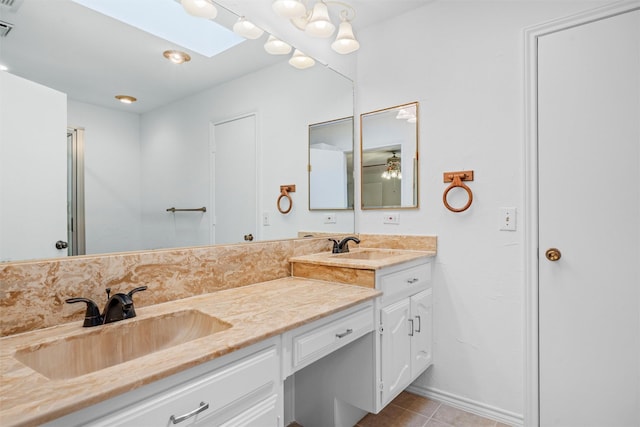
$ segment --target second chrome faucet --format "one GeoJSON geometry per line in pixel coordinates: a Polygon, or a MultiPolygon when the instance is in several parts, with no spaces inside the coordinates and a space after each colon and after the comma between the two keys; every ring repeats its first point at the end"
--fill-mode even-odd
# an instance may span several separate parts
{"type": "Polygon", "coordinates": [[[148,286],[141,286],[134,289],[127,293],[117,293],[110,297],[110,288],[106,288],[107,296],[107,301],[102,315],[98,306],[92,299],[80,297],[65,299],[65,303],[77,303],[82,302],[87,304],[87,307],[83,327],[90,327],[135,317],[136,315],[133,303],[133,294],[137,292],[146,290],[148,286]]]}

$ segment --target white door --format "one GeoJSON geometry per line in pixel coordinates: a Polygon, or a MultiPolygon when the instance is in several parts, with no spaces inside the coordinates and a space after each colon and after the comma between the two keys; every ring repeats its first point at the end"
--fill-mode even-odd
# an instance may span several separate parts
{"type": "Polygon", "coordinates": [[[412,296],[410,300],[411,306],[411,314],[413,321],[413,326],[414,330],[411,345],[411,378],[415,378],[420,374],[431,364],[432,360],[432,290],[429,289],[412,296]]]}
{"type": "Polygon", "coordinates": [[[539,271],[539,355],[540,426],[595,426],[636,427],[640,425],[640,156],[640,11],[636,10],[539,37],[538,51],[539,271]],[[557,247],[561,257],[555,261],[547,259],[546,251],[557,247]]]}
{"type": "Polygon", "coordinates": [[[381,402],[383,406],[407,386],[411,379],[411,371],[410,367],[411,359],[411,339],[410,304],[410,299],[406,298],[381,309],[381,322],[383,329],[381,340],[381,377],[383,384],[381,402]]]}
{"type": "Polygon", "coordinates": [[[248,115],[239,118],[219,123],[214,125],[211,148],[212,154],[212,204],[213,208],[211,244],[220,244],[237,243],[257,237],[257,232],[256,127],[256,115],[248,115]]]}
{"type": "Polygon", "coordinates": [[[67,118],[67,99],[65,94],[6,72],[0,72],[0,262],[42,258],[63,257],[67,255],[67,248],[56,248],[56,241],[67,241],[67,145],[66,140],[67,118]]]}

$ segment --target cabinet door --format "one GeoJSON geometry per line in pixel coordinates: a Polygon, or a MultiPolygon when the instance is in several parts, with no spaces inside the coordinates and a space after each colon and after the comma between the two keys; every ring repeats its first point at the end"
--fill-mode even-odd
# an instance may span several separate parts
{"type": "Polygon", "coordinates": [[[411,377],[410,363],[411,359],[411,338],[412,328],[410,320],[410,301],[408,297],[400,301],[381,309],[381,322],[383,330],[381,338],[381,378],[382,382],[381,393],[381,401],[383,406],[394,397],[410,383],[411,377]]]}
{"type": "Polygon", "coordinates": [[[414,379],[424,371],[432,362],[432,326],[433,318],[432,295],[432,290],[429,289],[412,296],[410,300],[414,331],[411,344],[411,378],[414,379]]]}

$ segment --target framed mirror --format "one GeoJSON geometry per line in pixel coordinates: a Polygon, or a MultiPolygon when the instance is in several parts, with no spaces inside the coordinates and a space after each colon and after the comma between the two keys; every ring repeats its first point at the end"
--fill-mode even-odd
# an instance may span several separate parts
{"type": "Polygon", "coordinates": [[[353,153],[354,149],[353,132],[353,116],[309,125],[309,210],[340,210],[353,209],[354,203],[354,182],[353,178],[354,164],[353,153]]]}
{"type": "Polygon", "coordinates": [[[414,102],[361,114],[360,118],[361,140],[361,197],[362,209],[385,209],[418,208],[418,103],[414,102]]]}

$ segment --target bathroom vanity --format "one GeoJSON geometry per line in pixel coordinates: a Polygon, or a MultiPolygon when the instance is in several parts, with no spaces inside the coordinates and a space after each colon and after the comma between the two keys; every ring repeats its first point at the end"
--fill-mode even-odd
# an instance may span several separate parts
{"type": "MultiPolygon", "coordinates": [[[[291,259],[294,275],[298,262],[334,270],[359,268],[370,279],[366,285],[316,278],[289,277],[139,308],[138,317],[93,328],[82,328],[80,321],[2,338],[0,348],[1,384],[0,424],[8,426],[34,425],[63,426],[85,425],[104,426],[133,425],[228,425],[283,426],[294,418],[305,426],[355,422],[367,412],[378,412],[431,364],[431,258],[435,253],[408,251],[360,250],[332,260],[311,264],[300,257],[291,259]],[[128,346],[125,336],[136,336],[134,342],[143,343],[142,351],[122,360],[110,359],[109,345],[128,346]],[[156,342],[155,336],[165,334],[165,339],[156,342]]],[[[325,252],[316,256],[333,258],[325,252]]]]}
{"type": "MultiPolygon", "coordinates": [[[[166,425],[189,415],[182,425],[283,425],[283,377],[373,331],[374,301],[379,294],[376,290],[290,277],[136,309],[136,318],[92,328],[82,328],[81,321],[3,338],[0,347],[1,376],[0,393],[1,400],[0,423],[4,426],[39,425],[49,421],[51,426],[96,425],[142,425],[134,420],[144,420],[144,424],[166,425]],[[123,328],[138,322],[194,311],[213,317],[229,327],[110,366],[84,373],[56,374],[37,365],[30,366],[17,358],[17,354],[40,351],[61,342],[69,342],[123,328]]],[[[82,354],[69,354],[67,358],[81,360],[82,354]]],[[[50,363],[63,362],[60,357],[50,363]]]]}

